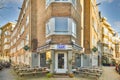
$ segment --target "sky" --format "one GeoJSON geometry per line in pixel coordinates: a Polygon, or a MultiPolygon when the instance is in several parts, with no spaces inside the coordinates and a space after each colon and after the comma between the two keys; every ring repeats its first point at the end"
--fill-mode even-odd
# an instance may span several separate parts
{"type": "Polygon", "coordinates": [[[113,29],[119,33],[120,36],[120,0],[97,0],[97,3],[101,3],[102,4],[97,7],[99,7],[99,11],[101,11],[102,17],[106,17],[107,19],[107,20],[113,29]]]}
{"type": "MultiPolygon", "coordinates": [[[[102,4],[97,7],[99,7],[99,11],[101,11],[102,17],[106,17],[108,21],[115,31],[116,30],[118,32],[120,32],[120,0],[97,0],[97,3],[101,3],[102,4]]],[[[17,8],[20,7],[21,7],[23,0],[0,0],[0,26],[2,26],[8,22],[17,22],[14,20],[17,20],[19,15],[20,9],[17,8]]]]}
{"type": "Polygon", "coordinates": [[[22,3],[23,0],[0,0],[0,26],[2,26],[6,24],[8,22],[16,22],[16,21],[18,18],[20,11],[21,10],[17,8],[20,7],[21,7],[22,3]]]}

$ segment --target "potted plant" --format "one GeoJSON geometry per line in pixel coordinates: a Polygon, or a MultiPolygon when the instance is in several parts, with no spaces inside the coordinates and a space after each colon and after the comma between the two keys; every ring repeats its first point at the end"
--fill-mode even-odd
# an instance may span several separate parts
{"type": "Polygon", "coordinates": [[[74,74],[73,73],[69,73],[69,77],[72,78],[74,77],[74,74]]]}
{"type": "Polygon", "coordinates": [[[69,62],[69,64],[72,64],[73,59],[70,59],[69,62]]]}
{"type": "Polygon", "coordinates": [[[48,59],[47,62],[47,64],[50,64],[48,65],[52,64],[52,59],[48,59]]]}
{"type": "Polygon", "coordinates": [[[98,48],[97,47],[93,47],[92,50],[94,52],[98,51],[98,48]]]}
{"type": "Polygon", "coordinates": [[[53,74],[52,73],[48,73],[46,74],[47,78],[49,78],[53,77],[53,74]]]}

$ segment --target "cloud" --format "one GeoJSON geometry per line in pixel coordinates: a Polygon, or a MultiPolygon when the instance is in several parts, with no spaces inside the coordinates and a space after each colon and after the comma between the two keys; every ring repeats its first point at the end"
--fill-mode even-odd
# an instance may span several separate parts
{"type": "Polygon", "coordinates": [[[115,0],[97,0],[97,2],[106,2],[110,3],[114,1],[115,0]]]}
{"type": "Polygon", "coordinates": [[[115,23],[114,21],[113,28],[118,32],[120,32],[120,21],[116,21],[115,23]]]}

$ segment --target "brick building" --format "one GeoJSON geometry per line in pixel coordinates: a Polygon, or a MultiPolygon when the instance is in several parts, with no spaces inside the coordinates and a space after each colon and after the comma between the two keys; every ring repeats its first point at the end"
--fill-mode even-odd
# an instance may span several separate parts
{"type": "Polygon", "coordinates": [[[101,31],[100,22],[100,18],[98,8],[98,4],[97,6],[96,0],[84,0],[84,41],[85,55],[83,56],[87,57],[83,59],[85,60],[83,60],[84,66],[99,66],[101,63],[101,31]]]}
{"type": "Polygon", "coordinates": [[[52,74],[53,73],[67,73],[67,72],[71,73],[73,68],[82,66],[83,62],[82,64],[81,54],[83,50],[83,38],[84,40],[83,33],[84,29],[83,25],[84,19],[84,0],[24,0],[21,10],[18,20],[18,21],[11,36],[11,51],[12,61],[17,64],[26,64],[31,66],[32,67],[38,66],[41,67],[49,67],[52,74]]]}
{"type": "Polygon", "coordinates": [[[2,59],[6,60],[4,61],[9,61],[10,57],[10,41],[11,43],[10,37],[13,29],[15,25],[14,23],[10,22],[8,22],[8,23],[1,27],[1,53],[2,59]]]}

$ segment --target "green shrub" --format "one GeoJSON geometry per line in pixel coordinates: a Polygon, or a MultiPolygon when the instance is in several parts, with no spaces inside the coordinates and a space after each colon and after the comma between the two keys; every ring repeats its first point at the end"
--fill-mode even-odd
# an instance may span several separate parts
{"type": "Polygon", "coordinates": [[[49,78],[50,78],[54,75],[51,73],[47,73],[46,77],[47,76],[49,78]]]}

